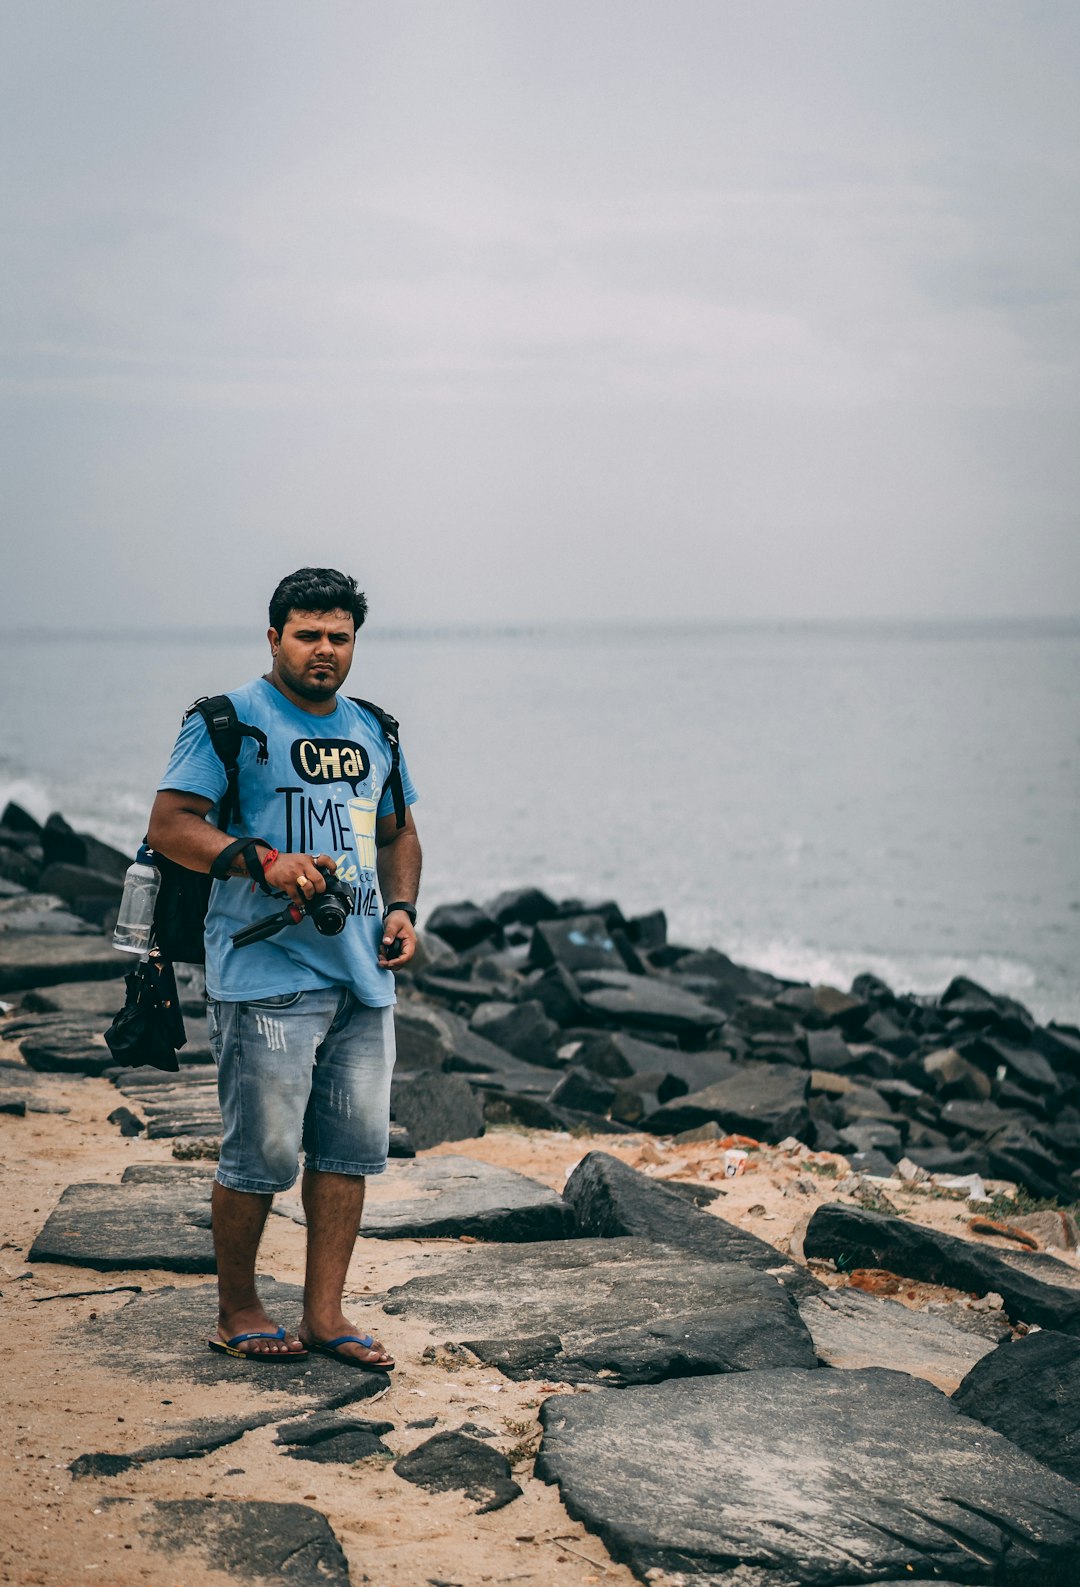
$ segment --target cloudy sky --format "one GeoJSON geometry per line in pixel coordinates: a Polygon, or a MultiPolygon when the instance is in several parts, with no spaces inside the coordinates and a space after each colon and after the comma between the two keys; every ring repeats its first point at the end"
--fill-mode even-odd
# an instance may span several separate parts
{"type": "Polygon", "coordinates": [[[76,624],[227,622],[297,564],[332,562],[358,574],[382,623],[1080,613],[1078,306],[1080,299],[1080,10],[1073,0],[100,0],[3,0],[0,4],[0,178],[3,188],[0,404],[0,510],[6,612],[76,624]]]}

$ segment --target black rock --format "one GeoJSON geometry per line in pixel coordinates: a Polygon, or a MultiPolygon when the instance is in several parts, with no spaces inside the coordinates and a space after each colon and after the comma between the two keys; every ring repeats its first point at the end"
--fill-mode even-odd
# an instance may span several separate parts
{"type": "MultiPolygon", "coordinates": [[[[370,1195],[365,1205],[362,1229],[364,1237],[393,1238],[458,1238],[463,1235],[477,1240],[517,1242],[554,1240],[571,1236],[577,1228],[574,1212],[555,1191],[514,1171],[456,1155],[442,1154],[392,1166],[380,1180],[377,1195],[370,1195]],[[402,1199],[387,1199],[398,1189],[402,1199]]],[[[302,1211],[295,1209],[288,1214],[303,1222],[302,1211]]]]}
{"type": "Polygon", "coordinates": [[[639,1236],[717,1260],[735,1262],[771,1274],[793,1295],[818,1294],[824,1287],[805,1269],[765,1241],[712,1214],[700,1211],[694,1203],[693,1192],[707,1188],[654,1180],[607,1154],[593,1151],[586,1155],[576,1166],[564,1186],[563,1197],[576,1213],[580,1235],[603,1238],[639,1236]]]}
{"type": "Polygon", "coordinates": [[[732,1026],[743,1034],[767,1036],[775,1039],[795,1038],[799,1032],[797,1022],[789,1011],[769,1000],[757,997],[744,997],[739,999],[732,1017],[732,1026]]]}
{"type": "MultiPolygon", "coordinates": [[[[119,1308],[77,1325],[71,1334],[82,1358],[121,1380],[128,1375],[149,1386],[167,1382],[188,1387],[199,1421],[182,1440],[190,1453],[222,1445],[242,1435],[246,1425],[266,1425],[302,1411],[349,1406],[382,1393],[391,1383],[386,1373],[347,1371],[335,1360],[314,1353],[294,1364],[239,1370],[236,1360],[209,1350],[205,1343],[218,1315],[215,1283],[180,1287],[165,1286],[137,1295],[119,1308]],[[254,1420],[236,1414],[247,1404],[269,1407],[254,1420]]],[[[259,1293],[271,1316],[294,1329],[301,1318],[302,1289],[259,1275],[259,1293]]],[[[138,1452],[140,1460],[166,1458],[167,1444],[138,1452]]],[[[180,1199],[175,1186],[171,1193],[174,1206],[180,1199]]]]}
{"type": "Polygon", "coordinates": [[[81,835],[74,830],[61,814],[54,812],[48,818],[40,833],[45,865],[68,864],[78,866],[87,866],[87,846],[81,835]]]}
{"type": "Polygon", "coordinates": [[[1014,1122],[1015,1116],[1006,1112],[991,1101],[968,1101],[955,1099],[945,1103],[939,1114],[941,1128],[951,1135],[959,1131],[976,1137],[988,1135],[1001,1129],[1008,1124],[1014,1122]]]}
{"type": "Polygon", "coordinates": [[[429,998],[435,998],[441,1002],[449,1004],[454,1010],[468,1017],[474,1009],[492,998],[493,988],[490,983],[421,971],[415,978],[416,986],[429,998]]]}
{"type": "MultiPolygon", "coordinates": [[[[824,1364],[843,1369],[881,1366],[925,1379],[944,1392],[952,1393],[979,1359],[994,1349],[993,1342],[953,1323],[940,1313],[913,1309],[898,1302],[850,1288],[824,1290],[820,1295],[800,1300],[800,1314],[810,1330],[818,1356],[824,1364]]],[[[968,1312],[967,1317],[987,1315],[968,1312]]]]}
{"type": "Polygon", "coordinates": [[[548,1099],[551,1103],[590,1113],[605,1115],[616,1098],[616,1089],[600,1077],[586,1069],[571,1066],[550,1092],[548,1099]]]}
{"type": "Polygon", "coordinates": [[[0,827],[11,831],[33,835],[39,839],[42,831],[41,824],[28,812],[14,801],[8,801],[0,817],[0,827]]]}
{"type": "Polygon", "coordinates": [[[464,951],[485,942],[493,942],[500,946],[504,938],[502,928],[489,914],[474,903],[466,902],[438,906],[426,920],[426,930],[433,932],[456,951],[464,951]]]}
{"type": "Polygon", "coordinates": [[[545,969],[554,964],[559,964],[572,973],[592,969],[625,969],[625,964],[605,920],[598,914],[584,914],[574,917],[538,923],[533,932],[528,961],[535,967],[545,969]]]}
{"type": "Polygon", "coordinates": [[[1072,1482],[1080,1484],[1080,1340],[1045,1328],[1016,1341],[1008,1340],[980,1360],[965,1377],[954,1396],[954,1402],[963,1413],[1003,1434],[1021,1449],[1072,1482]]]}
{"type": "Polygon", "coordinates": [[[604,987],[586,994],[585,1001],[592,1017],[596,1022],[644,1033],[669,1032],[685,1045],[701,1047],[723,1025],[725,1017],[722,1012],[693,994],[659,977],[633,977],[632,983],[604,987]]]}
{"type": "Polygon", "coordinates": [[[121,1106],[114,1109],[108,1116],[108,1122],[119,1125],[121,1137],[136,1137],[146,1128],[145,1121],[139,1118],[128,1108],[121,1106]]]}
{"type": "Polygon", "coordinates": [[[487,1513],[500,1509],[521,1495],[522,1490],[512,1478],[510,1465],[505,1456],[485,1443],[457,1432],[444,1432],[435,1435],[396,1462],[393,1469],[403,1479],[433,1492],[462,1489],[470,1499],[482,1501],[476,1513],[487,1513]]]}
{"type": "Polygon", "coordinates": [[[963,1056],[982,1069],[985,1074],[992,1076],[1002,1069],[1013,1078],[1036,1092],[1045,1091],[1056,1097],[1062,1088],[1051,1064],[1045,1056],[1030,1046],[1022,1046],[997,1036],[981,1033],[959,1044],[959,1050],[963,1056]]]}
{"type": "Polygon", "coordinates": [[[635,948],[647,951],[659,948],[667,943],[667,916],[661,908],[648,913],[628,919],[626,923],[626,935],[629,941],[635,948]]]}
{"type": "Polygon", "coordinates": [[[685,1084],[660,1073],[651,1075],[643,1074],[616,1083],[610,1109],[610,1117],[626,1125],[636,1126],[671,1097],[686,1093],[685,1084]]]}
{"type": "Polygon", "coordinates": [[[1073,1027],[1061,1026],[1052,1022],[1047,1026],[1036,1030],[1033,1037],[1033,1045],[1049,1059],[1056,1071],[1080,1077],[1080,1031],[1073,1027]]]}
{"type": "Polygon", "coordinates": [[[477,1008],[470,1021],[470,1028],[485,1040],[502,1047],[526,1063],[557,1068],[558,1027],[547,1016],[540,1001],[528,1000],[521,1002],[488,1002],[477,1008]]]}
{"type": "Polygon", "coordinates": [[[789,1136],[808,1139],[813,1129],[807,1105],[809,1073],[781,1065],[757,1063],[741,1067],[740,1072],[703,1090],[672,1101],[649,1116],[645,1127],[657,1134],[681,1132],[714,1120],[727,1131],[746,1134],[760,1140],[775,1144],[789,1136]]]}
{"type": "Polygon", "coordinates": [[[1018,1181],[1035,1194],[1047,1198],[1059,1197],[1067,1203],[1074,1199],[1073,1187],[1061,1161],[1048,1144],[1048,1137],[1041,1131],[1036,1135],[1019,1123],[1012,1121],[985,1139],[985,1146],[991,1173],[996,1177],[1018,1181]]]}
{"type": "Polygon", "coordinates": [[[393,1114],[395,1121],[407,1128],[414,1150],[422,1151],[442,1142],[476,1138],[484,1133],[483,1105],[467,1082],[459,1075],[451,1073],[422,1072],[413,1078],[393,1088],[393,1114]]]}
{"type": "Polygon", "coordinates": [[[861,1123],[844,1127],[839,1132],[843,1151],[863,1155],[876,1151],[884,1154],[889,1163],[897,1163],[903,1152],[903,1137],[900,1130],[884,1120],[868,1120],[861,1123]]]}
{"type": "Polygon", "coordinates": [[[564,1506],[644,1581],[652,1570],[733,1587],[744,1580],[756,1587],[845,1587],[854,1582],[942,1579],[1016,1587],[1073,1587],[1080,1540],[1080,1494],[993,1432],[959,1414],[950,1401],[930,1385],[903,1373],[872,1370],[748,1372],[600,1394],[549,1397],[540,1409],[544,1433],[536,1475],[558,1485],[564,1506]],[[731,1455],[718,1478],[718,1440],[731,1455]]]}
{"type": "Polygon", "coordinates": [[[80,935],[100,938],[100,932],[89,922],[63,905],[62,900],[52,895],[21,891],[0,901],[0,942],[6,942],[18,936],[67,938],[80,935]]]}
{"type": "Polygon", "coordinates": [[[122,883],[103,873],[68,863],[54,862],[43,869],[36,882],[36,891],[61,898],[82,918],[101,925],[109,911],[118,908],[123,889],[122,883]]]}
{"type": "Polygon", "coordinates": [[[325,1516],[307,1505],[257,1500],[230,1500],[216,1497],[212,1499],[151,1500],[148,1512],[139,1522],[140,1530],[152,1547],[169,1555],[190,1552],[200,1555],[205,1565],[233,1580],[263,1584],[294,1583],[299,1587],[317,1581],[321,1587],[350,1587],[347,1559],[325,1516]]]}
{"type": "Polygon", "coordinates": [[[1005,1311],[1009,1318],[1080,1335],[1080,1278],[1071,1267],[1048,1256],[991,1249],[897,1218],[832,1203],[817,1208],[804,1235],[803,1247],[806,1257],[830,1258],[846,1270],[862,1267],[880,1268],[912,1279],[941,1284],[982,1295],[995,1291],[1003,1297],[1005,1311]]]}
{"type": "Polygon", "coordinates": [[[697,952],[688,952],[679,956],[677,961],[680,972],[687,975],[705,975],[712,981],[723,999],[720,1005],[729,1013],[733,1013],[739,999],[745,997],[772,997],[783,991],[788,984],[765,973],[737,965],[726,954],[712,948],[697,952]]]}
{"type": "MultiPolygon", "coordinates": [[[[40,987],[62,982],[94,980],[119,980],[130,967],[129,956],[118,952],[101,936],[86,928],[87,935],[69,934],[47,935],[17,933],[4,935],[0,964],[0,995],[33,987],[40,987]]],[[[123,1000],[123,989],[120,985],[117,1007],[123,1000]]]]}
{"type": "Polygon", "coordinates": [[[558,906],[547,894],[534,887],[525,887],[502,892],[486,906],[486,913],[501,926],[516,924],[532,926],[539,922],[556,918],[558,914],[558,906]]]}
{"type": "Polygon", "coordinates": [[[772,1277],[734,1261],[717,1260],[643,1239],[585,1239],[535,1245],[474,1247],[468,1257],[443,1271],[426,1274],[390,1291],[383,1310],[424,1319],[512,1378],[608,1384],[655,1381],[671,1375],[702,1375],[771,1366],[815,1367],[816,1353],[791,1297],[772,1277]]]}
{"type": "Polygon", "coordinates": [[[539,1095],[484,1087],[485,1119],[492,1125],[517,1124],[528,1128],[597,1134],[634,1134],[633,1127],[610,1118],[552,1104],[539,1095]]]}
{"type": "Polygon", "coordinates": [[[535,977],[530,977],[525,984],[525,995],[539,1003],[548,1019],[563,1027],[582,1023],[588,1017],[588,1010],[584,998],[573,977],[561,964],[555,964],[535,977]]]}
{"type": "Polygon", "coordinates": [[[0,839],[0,879],[20,888],[26,889],[33,888],[41,869],[40,860],[20,847],[5,843],[0,839]]]}
{"type": "Polygon", "coordinates": [[[944,1101],[954,1100],[985,1101],[990,1098],[991,1082],[985,1073],[955,1048],[935,1049],[920,1060],[913,1060],[917,1065],[916,1074],[920,1069],[926,1084],[944,1101]]]}
{"type": "Polygon", "coordinates": [[[895,995],[886,983],[880,978],[870,973],[866,972],[855,977],[852,983],[851,994],[856,997],[878,1006],[890,1006],[895,1000],[895,995]]]}
{"type": "Polygon", "coordinates": [[[208,1215],[209,1201],[189,1206],[178,1205],[175,1193],[170,1187],[75,1184],[68,1186],[30,1249],[28,1260],[66,1263],[101,1271],[159,1268],[182,1273],[211,1273],[216,1270],[208,1215]]]}
{"type": "Polygon", "coordinates": [[[20,1051],[28,1066],[36,1072],[98,1076],[115,1063],[112,1053],[103,1043],[86,1034],[73,1030],[60,1028],[54,1031],[47,1030],[37,1035],[25,1037],[19,1042],[20,1051]]]}
{"type": "Polygon", "coordinates": [[[387,1455],[391,1453],[380,1436],[394,1430],[394,1423],[341,1417],[336,1412],[317,1412],[311,1416],[279,1428],[274,1442],[285,1446],[285,1454],[295,1459],[321,1463],[349,1463],[375,1455],[387,1455]]]}
{"type": "Polygon", "coordinates": [[[848,1152],[848,1161],[854,1173],[876,1178],[894,1178],[895,1166],[894,1159],[878,1148],[871,1147],[865,1150],[848,1152]]]}
{"type": "Polygon", "coordinates": [[[831,1072],[845,1073],[859,1068],[859,1059],[836,1029],[825,1029],[808,1031],[804,1039],[810,1068],[831,1072]]]}

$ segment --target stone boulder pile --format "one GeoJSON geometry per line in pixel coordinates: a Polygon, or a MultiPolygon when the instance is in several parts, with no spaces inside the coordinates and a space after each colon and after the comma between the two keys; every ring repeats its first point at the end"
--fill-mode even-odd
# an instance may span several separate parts
{"type": "MultiPolygon", "coordinates": [[[[1072,1203],[1080,1197],[1080,1030],[1055,1023],[1040,1025],[1022,1004],[957,976],[938,997],[897,993],[874,975],[858,975],[849,990],[793,983],[736,963],[717,948],[698,949],[669,942],[664,911],[627,917],[615,901],[554,900],[535,886],[504,892],[483,906],[467,901],[437,907],[425,922],[418,961],[399,977],[398,1060],[392,1101],[397,1154],[479,1134],[485,1121],[605,1133],[740,1135],[772,1145],[793,1137],[814,1150],[844,1154],[858,1173],[889,1178],[903,1161],[906,1173],[976,1175],[1018,1183],[1032,1196],[1072,1203]]],[[[154,1071],[120,1071],[100,1038],[122,997],[117,984],[130,962],[107,943],[129,859],[55,814],[42,824],[11,802],[0,815],[0,997],[16,996],[22,1007],[5,1029],[33,1070],[106,1075],[152,1114],[151,1133],[214,1135],[215,1107],[207,1066],[200,974],[180,976],[189,1036],[178,1075],[163,1090],[154,1071]]]]}
{"type": "Polygon", "coordinates": [[[928,1173],[983,1176],[1017,1182],[1034,1196],[1073,1202],[1080,1196],[1080,1030],[1059,1024],[1040,1025],[1022,1004],[957,976],[938,997],[897,993],[872,974],[859,975],[849,990],[788,982],[735,963],[717,948],[695,949],[668,942],[664,913],[626,918],[615,902],[554,901],[533,887],[503,894],[482,908],[470,902],[438,907],[427,920],[420,966],[402,981],[398,1015],[400,1084],[422,1069],[461,1075],[483,1096],[486,1118],[554,1128],[743,1134],[772,1145],[793,1136],[813,1149],[842,1153],[861,1172],[888,1177],[902,1160],[928,1173]]]}

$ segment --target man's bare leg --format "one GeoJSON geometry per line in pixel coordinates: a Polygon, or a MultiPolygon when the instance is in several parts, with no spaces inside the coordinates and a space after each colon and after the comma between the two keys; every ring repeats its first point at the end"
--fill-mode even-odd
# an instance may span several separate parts
{"type": "MultiPolygon", "coordinates": [[[[277,1326],[268,1316],[257,1296],[255,1285],[255,1262],[262,1233],[273,1196],[233,1190],[214,1181],[212,1192],[212,1225],[218,1276],[218,1336],[224,1343],[239,1334],[274,1330],[277,1326]]],[[[287,1332],[284,1340],[254,1339],[236,1347],[252,1354],[295,1354],[300,1347],[295,1336],[287,1332]]]]}
{"type": "MultiPolygon", "coordinates": [[[[307,1221],[308,1236],[303,1319],[299,1328],[302,1342],[326,1341],[348,1334],[365,1334],[365,1330],[354,1324],[342,1311],[342,1296],[348,1269],[359,1230],[365,1191],[364,1178],[304,1169],[302,1195],[307,1221]]],[[[393,1364],[393,1360],[376,1339],[369,1349],[353,1343],[341,1346],[338,1353],[374,1366],[393,1364]]]]}

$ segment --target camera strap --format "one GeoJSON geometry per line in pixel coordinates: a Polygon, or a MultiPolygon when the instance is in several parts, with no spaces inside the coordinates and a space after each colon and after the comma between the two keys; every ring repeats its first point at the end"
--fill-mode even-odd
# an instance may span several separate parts
{"type": "MultiPolygon", "coordinates": [[[[266,896],[277,896],[274,891],[266,882],[262,862],[258,850],[259,843],[265,841],[246,836],[235,840],[220,851],[212,863],[210,874],[218,880],[226,880],[232,863],[237,853],[243,853],[249,877],[256,883],[266,896]]],[[[273,853],[269,845],[264,845],[273,853]]]]}

